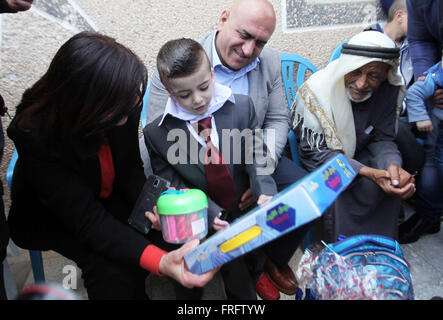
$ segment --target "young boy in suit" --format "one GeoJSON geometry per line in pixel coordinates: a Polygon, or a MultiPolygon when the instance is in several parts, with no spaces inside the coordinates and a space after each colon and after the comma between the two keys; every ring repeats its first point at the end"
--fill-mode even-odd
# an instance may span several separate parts
{"type": "MultiPolygon", "coordinates": [[[[146,144],[151,158],[151,165],[154,173],[169,180],[172,186],[178,188],[199,188],[207,194],[209,202],[208,215],[209,227],[218,230],[228,224],[217,217],[223,212],[227,213],[226,220],[230,222],[244,213],[238,207],[241,195],[250,187],[259,205],[277,193],[276,184],[270,175],[274,168],[267,159],[266,147],[261,139],[253,104],[248,96],[233,94],[228,87],[215,83],[214,74],[205,51],[199,43],[190,39],[178,39],[167,42],[160,50],[157,57],[157,65],[162,83],[168,89],[169,97],[164,114],[146,126],[143,130],[146,144]]],[[[221,269],[228,299],[256,299],[254,286],[257,276],[248,271],[243,257],[227,264],[221,269]]]]}

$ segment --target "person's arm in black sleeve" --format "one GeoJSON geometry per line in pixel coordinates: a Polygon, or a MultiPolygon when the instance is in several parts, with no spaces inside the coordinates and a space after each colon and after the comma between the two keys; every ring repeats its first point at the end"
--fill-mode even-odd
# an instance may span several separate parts
{"type": "Polygon", "coordinates": [[[0,0],[0,13],[15,13],[19,11],[25,11],[31,8],[33,0],[0,0]]]}

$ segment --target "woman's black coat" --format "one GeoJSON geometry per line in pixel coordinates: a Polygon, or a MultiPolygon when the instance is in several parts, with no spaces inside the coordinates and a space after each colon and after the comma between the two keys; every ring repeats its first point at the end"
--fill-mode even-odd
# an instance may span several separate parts
{"type": "Polygon", "coordinates": [[[101,183],[101,172],[96,149],[92,152],[84,152],[79,156],[74,155],[70,146],[61,151],[55,151],[44,144],[39,128],[44,117],[32,119],[34,129],[27,133],[18,130],[15,117],[8,128],[8,136],[14,141],[18,154],[18,160],[15,167],[12,184],[12,203],[8,219],[11,237],[20,247],[28,249],[49,250],[63,246],[59,242],[66,237],[72,238],[78,243],[105,257],[132,264],[138,264],[141,254],[149,243],[147,239],[127,225],[127,219],[142,188],[145,180],[139,149],[138,129],[140,112],[132,112],[126,124],[107,132],[115,169],[115,178],[111,195],[105,200],[99,198],[101,183]]]}

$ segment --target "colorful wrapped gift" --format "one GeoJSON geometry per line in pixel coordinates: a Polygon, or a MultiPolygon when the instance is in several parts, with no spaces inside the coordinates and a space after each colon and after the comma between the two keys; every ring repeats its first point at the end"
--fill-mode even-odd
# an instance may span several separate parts
{"type": "Polygon", "coordinates": [[[340,154],[324,164],[313,172],[276,195],[267,203],[254,209],[231,223],[230,226],[216,233],[184,256],[185,261],[190,271],[196,274],[202,274],[257,248],[315,219],[319,218],[338,196],[351,182],[356,174],[344,156],[340,154]]]}

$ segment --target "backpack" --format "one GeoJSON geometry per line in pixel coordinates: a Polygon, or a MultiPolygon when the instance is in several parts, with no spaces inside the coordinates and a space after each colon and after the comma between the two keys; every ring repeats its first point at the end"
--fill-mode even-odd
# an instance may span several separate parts
{"type": "MultiPolygon", "coordinates": [[[[324,245],[322,249],[316,253],[308,249],[302,258],[296,274],[300,284],[305,284],[305,290],[304,299],[320,299],[325,300],[338,299],[342,300],[347,299],[353,300],[357,299],[410,300],[414,299],[412,280],[409,270],[409,266],[403,255],[402,249],[397,241],[383,236],[375,235],[358,235],[345,238],[335,243],[324,245]]],[[[303,291],[299,291],[295,299],[303,299],[303,291]]]]}

